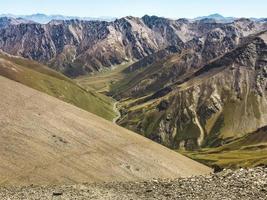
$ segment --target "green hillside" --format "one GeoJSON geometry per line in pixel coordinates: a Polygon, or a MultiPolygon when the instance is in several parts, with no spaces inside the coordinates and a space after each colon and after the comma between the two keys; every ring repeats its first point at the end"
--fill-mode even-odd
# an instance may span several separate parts
{"type": "Polygon", "coordinates": [[[193,159],[201,162],[207,165],[212,166],[216,165],[223,168],[224,167],[229,168],[248,167],[257,166],[262,164],[267,165],[267,126],[265,126],[252,133],[248,134],[245,136],[220,147],[214,148],[209,148],[203,149],[199,151],[178,151],[193,159]]]}
{"type": "Polygon", "coordinates": [[[113,85],[122,80],[126,80],[126,75],[123,71],[133,63],[131,62],[123,64],[122,64],[115,67],[111,70],[108,70],[100,72],[96,72],[93,74],[89,75],[81,76],[75,79],[78,84],[87,89],[90,90],[96,91],[100,93],[106,93],[110,92],[110,91],[113,86],[113,85]]]}
{"type": "Polygon", "coordinates": [[[113,109],[113,104],[114,102],[110,99],[100,94],[96,93],[92,91],[88,91],[84,89],[65,76],[52,70],[47,67],[36,62],[17,57],[11,56],[4,53],[0,53],[0,75],[4,76],[8,78],[16,81],[35,89],[48,94],[90,112],[102,117],[108,120],[112,120],[116,115],[113,109]]]}

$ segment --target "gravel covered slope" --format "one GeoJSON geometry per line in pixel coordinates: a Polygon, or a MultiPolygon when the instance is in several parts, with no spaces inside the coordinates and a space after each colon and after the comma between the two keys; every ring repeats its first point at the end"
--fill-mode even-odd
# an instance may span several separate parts
{"type": "Polygon", "coordinates": [[[253,169],[242,169],[235,171],[229,170],[225,170],[219,173],[210,175],[187,178],[181,178],[173,180],[154,180],[142,182],[120,182],[96,184],[86,184],[67,186],[52,186],[36,187],[32,186],[19,188],[0,188],[0,199],[4,200],[9,199],[13,200],[20,199],[68,199],[97,199],[101,200],[108,199],[118,200],[123,199],[131,199],[135,200],[142,199],[207,199],[240,199],[244,200],[249,199],[253,199],[262,200],[267,199],[267,168],[258,167],[253,169]]]}

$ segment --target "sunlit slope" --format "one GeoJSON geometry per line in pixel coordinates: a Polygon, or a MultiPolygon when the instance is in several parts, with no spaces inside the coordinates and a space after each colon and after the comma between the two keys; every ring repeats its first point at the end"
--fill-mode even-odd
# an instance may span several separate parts
{"type": "MultiPolygon", "coordinates": [[[[169,147],[177,149],[196,150],[200,148],[215,147],[221,146],[235,139],[242,137],[251,132],[253,132],[267,124],[267,95],[266,84],[267,79],[266,66],[267,48],[266,31],[243,39],[243,42],[233,50],[216,59],[209,63],[199,67],[196,71],[190,71],[172,79],[173,83],[166,85],[162,89],[161,85],[166,79],[158,78],[159,73],[155,69],[156,73],[149,76],[154,78],[148,78],[147,72],[143,76],[143,81],[137,76],[135,82],[139,82],[139,85],[123,87],[122,93],[118,92],[118,97],[124,98],[120,105],[122,116],[118,122],[120,125],[145,136],[169,147]],[[155,90],[156,85],[160,86],[160,89],[155,90]]],[[[164,64],[156,65],[158,62],[147,67],[145,69],[151,68],[156,69],[162,67],[161,72],[168,71],[170,75],[174,68],[168,69],[170,63],[176,58],[177,68],[184,66],[178,62],[181,60],[179,55],[172,55],[164,64]]]]}
{"type": "Polygon", "coordinates": [[[223,146],[215,148],[209,148],[198,151],[192,152],[181,151],[185,154],[193,159],[194,159],[211,166],[215,165],[221,167],[233,168],[246,167],[253,167],[261,165],[267,165],[267,126],[265,126],[252,133],[250,133],[243,137],[227,144],[223,146]]]}
{"type": "Polygon", "coordinates": [[[72,104],[78,107],[93,113],[111,121],[116,115],[113,110],[113,102],[109,99],[101,95],[91,91],[87,91],[82,88],[72,81],[63,75],[52,70],[43,65],[36,62],[17,57],[11,56],[0,51],[0,75],[4,76],[8,78],[21,83],[30,87],[46,93],[50,95],[58,98],[64,101],[72,104]]]}
{"type": "Polygon", "coordinates": [[[103,181],[120,181],[150,179],[154,177],[158,177],[165,178],[196,175],[210,172],[209,168],[138,135],[99,117],[55,98],[0,76],[0,105],[0,126],[1,130],[0,135],[0,184],[50,184],[103,181]]]}
{"type": "Polygon", "coordinates": [[[126,78],[126,74],[123,71],[133,63],[131,62],[123,64],[114,67],[114,69],[100,72],[95,72],[94,74],[81,76],[75,79],[78,84],[87,89],[90,90],[96,91],[101,93],[105,93],[109,92],[113,84],[125,78],[126,78]]]}

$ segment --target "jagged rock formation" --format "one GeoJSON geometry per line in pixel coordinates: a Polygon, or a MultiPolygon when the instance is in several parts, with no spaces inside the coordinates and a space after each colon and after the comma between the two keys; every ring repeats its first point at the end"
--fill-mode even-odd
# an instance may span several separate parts
{"type": "MultiPolygon", "coordinates": [[[[143,18],[127,17],[116,20],[112,22],[71,20],[67,21],[51,21],[50,23],[42,25],[37,23],[20,21],[16,23],[12,23],[8,21],[4,23],[0,23],[0,48],[8,53],[21,56],[48,64],[53,68],[70,76],[75,76],[101,70],[105,67],[109,67],[118,64],[132,60],[138,60],[170,46],[174,46],[183,47],[185,43],[196,37],[200,37],[214,29],[223,27],[226,24],[207,21],[205,19],[191,22],[185,19],[173,20],[151,16],[153,17],[145,16],[143,18]]],[[[241,23],[236,21],[231,24],[236,28],[244,32],[241,34],[255,32],[261,28],[262,23],[246,20],[242,20],[246,22],[241,23]]]]}
{"type": "MultiPolygon", "coordinates": [[[[114,90],[118,98],[131,97],[138,100],[124,105],[123,116],[119,123],[124,126],[136,131],[156,141],[173,148],[195,149],[201,147],[215,147],[254,131],[267,124],[267,53],[267,32],[246,37],[242,37],[236,27],[248,22],[248,20],[235,21],[236,26],[225,26],[219,29],[214,29],[203,38],[193,40],[188,43],[191,48],[185,50],[166,57],[160,61],[145,66],[143,70],[131,77],[119,87],[118,91],[114,90]]],[[[250,27],[241,33],[250,33],[250,27]]]]}

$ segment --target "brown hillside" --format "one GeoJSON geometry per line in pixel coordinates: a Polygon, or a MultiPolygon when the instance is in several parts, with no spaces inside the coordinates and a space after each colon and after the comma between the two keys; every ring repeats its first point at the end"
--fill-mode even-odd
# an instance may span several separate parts
{"type": "Polygon", "coordinates": [[[150,179],[154,177],[168,178],[195,175],[208,173],[212,170],[205,166],[187,158],[132,132],[113,124],[112,123],[69,104],[52,97],[0,76],[0,94],[1,98],[0,115],[0,184],[62,184],[82,182],[115,181],[120,181],[150,179]]]}

